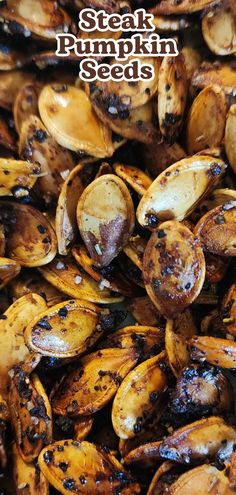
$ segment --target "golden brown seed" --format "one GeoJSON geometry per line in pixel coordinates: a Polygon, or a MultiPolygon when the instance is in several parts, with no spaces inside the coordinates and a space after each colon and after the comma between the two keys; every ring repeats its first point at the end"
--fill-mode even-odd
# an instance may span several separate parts
{"type": "Polygon", "coordinates": [[[181,463],[188,464],[195,461],[199,462],[204,461],[205,457],[212,458],[217,454],[220,455],[220,449],[224,450],[227,444],[232,449],[234,440],[236,437],[236,432],[234,428],[225,423],[225,422],[221,417],[211,416],[211,417],[199,420],[176,430],[165,439],[163,441],[159,449],[160,456],[165,459],[181,463]]]}
{"type": "Polygon", "coordinates": [[[232,105],[230,108],[227,116],[225,132],[225,148],[229,162],[234,172],[236,173],[236,147],[235,143],[236,123],[236,105],[232,105]]]}
{"type": "Polygon", "coordinates": [[[107,266],[112,260],[122,249],[127,242],[134,228],[134,206],[129,192],[123,181],[119,178],[112,174],[108,174],[95,179],[83,192],[79,200],[77,208],[77,220],[80,232],[91,257],[96,265],[100,266],[107,266]]]}
{"type": "Polygon", "coordinates": [[[234,495],[234,490],[230,488],[229,481],[226,471],[222,471],[211,465],[205,464],[195,468],[181,475],[171,486],[169,491],[170,495],[189,495],[190,493],[193,495],[203,495],[207,494],[212,495],[234,495]]]}
{"type": "Polygon", "coordinates": [[[27,327],[24,335],[27,346],[32,350],[46,356],[62,358],[78,356],[89,349],[101,335],[101,326],[99,321],[99,317],[103,312],[93,304],[80,300],[72,300],[70,301],[65,301],[52,307],[43,313],[33,319],[27,327]]]}
{"type": "Polygon", "coordinates": [[[19,367],[13,371],[13,376],[11,380],[9,395],[9,406],[12,424],[14,431],[18,448],[22,457],[25,462],[31,462],[36,459],[43,447],[52,440],[52,422],[51,407],[44,389],[38,377],[34,374],[30,380],[28,375],[24,372],[23,368],[19,367]]]}
{"type": "Polygon", "coordinates": [[[14,366],[18,365],[29,356],[29,350],[26,345],[24,339],[24,332],[27,325],[36,316],[47,309],[45,300],[37,294],[31,293],[16,300],[7,310],[2,317],[0,324],[0,391],[5,398],[6,388],[9,381],[9,377],[8,373],[14,366]]]}
{"type": "Polygon", "coordinates": [[[205,262],[203,252],[200,246],[189,229],[177,221],[169,221],[160,225],[157,231],[153,233],[149,241],[145,250],[143,262],[143,273],[146,290],[153,303],[165,318],[172,318],[181,312],[195,300],[202,288],[205,277],[205,262]]]}
{"type": "Polygon", "coordinates": [[[216,337],[206,336],[196,336],[190,341],[191,351],[191,357],[201,362],[205,361],[209,363],[223,368],[230,369],[234,369],[236,365],[236,343],[230,340],[225,339],[216,337]]]}
{"type": "Polygon", "coordinates": [[[143,196],[137,209],[137,218],[140,224],[144,227],[152,229],[156,229],[160,221],[176,219],[180,221],[189,215],[196,207],[200,201],[205,196],[214,188],[221,178],[226,169],[226,165],[222,160],[204,155],[195,155],[189,158],[185,158],[167,168],[154,180],[152,184],[143,196]]]}
{"type": "Polygon", "coordinates": [[[177,57],[164,57],[160,68],[158,84],[158,116],[161,133],[168,139],[172,139],[176,136],[181,125],[186,103],[187,93],[187,76],[184,63],[184,59],[182,55],[178,55],[177,57]]]}
{"type": "Polygon", "coordinates": [[[56,391],[53,400],[53,409],[55,414],[68,415],[76,417],[82,415],[90,415],[104,407],[114,396],[122,380],[135,365],[138,358],[137,352],[133,349],[103,349],[103,350],[95,352],[81,359],[78,369],[68,375],[56,391]]]}
{"type": "Polygon", "coordinates": [[[101,304],[121,302],[124,298],[119,294],[114,294],[102,284],[100,285],[86,273],[70,258],[57,257],[50,263],[45,266],[40,268],[40,272],[45,279],[57,289],[63,293],[73,298],[83,299],[83,300],[101,304]]]}
{"type": "Polygon", "coordinates": [[[236,239],[236,201],[230,201],[221,206],[219,206],[211,210],[202,217],[197,224],[194,231],[195,234],[199,239],[204,250],[217,255],[224,256],[236,256],[236,247],[235,243],[236,239]]]}
{"type": "Polygon", "coordinates": [[[6,246],[6,255],[17,262],[22,266],[29,267],[36,267],[44,265],[48,263],[55,257],[57,249],[57,241],[55,233],[51,225],[45,216],[40,211],[33,207],[28,205],[11,202],[5,202],[0,204],[4,222],[8,225],[8,230],[6,246]]]}
{"type": "Polygon", "coordinates": [[[188,342],[193,335],[197,333],[197,329],[191,312],[188,308],[182,313],[181,313],[171,320],[172,319],[167,320],[165,332],[165,346],[169,364],[175,376],[178,377],[183,368],[189,363],[190,357],[188,347],[188,342]]]}
{"type": "Polygon", "coordinates": [[[161,402],[161,394],[165,391],[167,384],[167,378],[165,372],[161,369],[160,364],[165,360],[165,353],[163,352],[157,356],[150,358],[139,365],[126,376],[118,390],[113,403],[112,412],[112,421],[115,432],[120,438],[125,439],[133,437],[142,431],[145,423],[154,414],[155,408],[158,415],[158,403],[161,402]]]}
{"type": "Polygon", "coordinates": [[[236,52],[236,34],[235,11],[235,0],[227,0],[227,2],[220,4],[214,9],[209,10],[205,15],[202,20],[202,31],[205,41],[212,52],[218,55],[229,55],[236,52]]]}
{"type": "Polygon", "coordinates": [[[195,99],[188,115],[187,132],[187,145],[189,154],[193,154],[203,150],[206,148],[216,147],[220,145],[223,139],[226,119],[226,114],[227,108],[225,95],[222,89],[215,85],[204,87],[195,99]]]}
{"type": "Polygon", "coordinates": [[[111,131],[107,129],[94,113],[90,102],[85,92],[72,86],[60,85],[49,85],[44,87],[39,98],[39,109],[40,115],[45,126],[56,141],[62,146],[70,150],[77,152],[81,151],[98,158],[102,158],[107,156],[111,156],[114,151],[111,140],[111,131]]]}
{"type": "Polygon", "coordinates": [[[223,300],[221,311],[222,319],[222,321],[226,330],[226,332],[231,334],[235,336],[236,334],[236,284],[232,284],[232,285],[227,292],[223,300]]]}
{"type": "Polygon", "coordinates": [[[113,495],[115,490],[122,495],[138,495],[140,492],[140,487],[125,470],[115,457],[93,444],[86,441],[80,442],[70,440],[52,443],[54,444],[46,447],[39,455],[39,466],[47,479],[54,488],[64,495],[68,495],[68,492],[77,493],[81,495],[90,493],[94,495],[113,495]]]}
{"type": "Polygon", "coordinates": [[[38,37],[45,39],[54,39],[57,33],[63,33],[66,28],[67,32],[70,24],[70,19],[66,12],[57,5],[53,5],[49,0],[8,0],[7,5],[0,8],[0,14],[3,19],[10,22],[19,24],[26,33],[32,33],[38,37]],[[31,15],[33,11],[35,15],[31,15]]]}

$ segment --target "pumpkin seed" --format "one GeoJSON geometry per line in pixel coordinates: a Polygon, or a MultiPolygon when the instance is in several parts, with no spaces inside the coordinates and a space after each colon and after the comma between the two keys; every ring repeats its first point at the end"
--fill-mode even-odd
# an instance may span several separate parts
{"type": "Polygon", "coordinates": [[[135,365],[139,356],[134,349],[103,349],[103,350],[95,352],[81,359],[78,369],[68,375],[60,385],[53,398],[53,411],[57,414],[73,416],[90,415],[104,407],[114,396],[122,380],[135,365]]]}
{"type": "Polygon", "coordinates": [[[123,297],[117,294],[113,294],[110,290],[103,286],[101,286],[87,274],[82,271],[78,265],[69,258],[61,258],[57,257],[50,263],[40,269],[40,272],[45,279],[56,288],[68,296],[96,303],[104,304],[109,303],[114,303],[123,301],[123,297]]]}
{"type": "Polygon", "coordinates": [[[158,411],[158,403],[161,402],[161,394],[165,391],[167,384],[166,374],[161,368],[161,364],[164,360],[164,352],[145,361],[131,371],[124,379],[118,390],[113,403],[112,412],[112,419],[113,427],[117,435],[123,439],[131,438],[142,431],[144,424],[153,413],[155,409],[158,411]]]}
{"type": "Polygon", "coordinates": [[[18,299],[12,304],[2,316],[0,323],[0,343],[1,341],[0,349],[1,353],[0,366],[1,386],[0,391],[5,398],[6,388],[9,381],[9,377],[8,372],[15,366],[26,359],[29,355],[29,349],[26,347],[24,339],[24,331],[28,323],[36,316],[46,309],[46,304],[43,298],[36,294],[30,293],[18,299]]]}
{"type": "Polygon", "coordinates": [[[221,206],[219,206],[211,210],[201,218],[195,228],[195,234],[199,239],[202,245],[203,249],[217,255],[226,256],[236,256],[236,250],[235,242],[236,236],[236,201],[230,201],[221,206]]]}
{"type": "Polygon", "coordinates": [[[38,456],[44,445],[50,442],[52,438],[52,426],[51,407],[42,384],[37,376],[33,375],[31,380],[24,371],[23,368],[17,367],[11,380],[9,396],[9,406],[13,428],[15,433],[18,448],[22,458],[26,462],[31,462],[38,456]]]}
{"type": "Polygon", "coordinates": [[[196,207],[200,200],[216,186],[227,167],[222,160],[207,156],[196,155],[189,158],[184,159],[170,166],[155,179],[140,201],[137,211],[137,219],[142,226],[152,229],[157,228],[159,222],[166,220],[176,219],[180,221],[190,214],[196,207]]]}
{"type": "Polygon", "coordinates": [[[98,495],[105,493],[108,495],[112,495],[115,490],[122,495],[137,495],[141,492],[139,486],[125,470],[115,457],[89,442],[80,442],[69,440],[54,443],[41,451],[39,458],[39,464],[40,468],[50,483],[62,494],[67,495],[69,490],[72,493],[78,493],[82,494],[91,493],[98,495]],[[65,465],[65,472],[60,468],[65,465]]]}
{"type": "Polygon", "coordinates": [[[8,232],[6,240],[6,251],[8,256],[17,262],[22,266],[31,267],[41,266],[50,262],[55,257],[57,246],[56,236],[52,227],[44,215],[38,210],[31,206],[23,204],[19,204],[12,202],[1,202],[1,214],[4,223],[8,228],[8,232]]]}
{"type": "Polygon", "coordinates": [[[145,250],[143,262],[143,271],[145,286],[148,294],[153,303],[165,318],[172,318],[182,311],[194,301],[202,289],[205,277],[205,261],[202,249],[190,230],[181,223],[174,221],[169,221],[160,225],[157,231],[153,233],[149,241],[145,250]]]}
{"type": "Polygon", "coordinates": [[[99,317],[101,310],[92,304],[81,300],[74,300],[72,301],[65,301],[54,306],[33,319],[27,327],[24,335],[27,346],[32,350],[40,353],[46,356],[52,356],[61,358],[78,356],[91,347],[101,335],[102,328],[99,321],[99,317]]]}
{"type": "Polygon", "coordinates": [[[187,144],[189,153],[193,154],[203,150],[206,148],[216,147],[220,145],[223,139],[226,119],[226,101],[224,92],[221,88],[214,85],[206,86],[198,95],[195,99],[188,115],[187,134],[187,144]]]}
{"type": "Polygon", "coordinates": [[[62,86],[58,85],[48,85],[44,87],[39,96],[39,110],[43,123],[57,143],[70,150],[77,152],[81,151],[98,158],[102,158],[113,154],[113,148],[110,129],[106,128],[94,113],[89,99],[83,90],[70,86],[63,86],[63,90],[60,90],[62,86]]]}
{"type": "Polygon", "coordinates": [[[123,181],[119,178],[112,174],[108,174],[95,179],[84,191],[79,200],[77,208],[77,220],[81,236],[82,237],[92,259],[97,266],[107,266],[112,260],[122,249],[127,242],[134,228],[134,209],[132,200],[129,192],[123,181]]]}

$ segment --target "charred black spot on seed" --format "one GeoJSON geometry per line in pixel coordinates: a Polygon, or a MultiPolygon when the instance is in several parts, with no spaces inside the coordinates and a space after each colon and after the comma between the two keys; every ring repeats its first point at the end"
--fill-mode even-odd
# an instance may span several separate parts
{"type": "Polygon", "coordinates": [[[161,230],[158,230],[157,235],[158,238],[162,238],[166,237],[166,234],[164,230],[163,229],[159,229],[161,230]]]}
{"type": "Polygon", "coordinates": [[[64,488],[67,490],[73,490],[75,487],[76,486],[75,481],[73,478],[66,478],[68,479],[64,479],[62,483],[64,488]]]}
{"type": "Polygon", "coordinates": [[[68,88],[67,84],[62,84],[64,85],[56,86],[52,86],[53,91],[57,93],[63,93],[67,91],[68,89],[68,88]]]}
{"type": "Polygon", "coordinates": [[[145,91],[145,92],[149,97],[151,93],[150,88],[146,88],[145,91]]]}
{"type": "Polygon", "coordinates": [[[129,7],[127,6],[123,6],[125,7],[121,7],[120,11],[120,15],[124,15],[129,13],[130,11],[129,7]]]}
{"type": "Polygon", "coordinates": [[[51,240],[50,236],[45,237],[42,241],[42,243],[47,244],[51,242],[51,240]]]}
{"type": "Polygon", "coordinates": [[[221,225],[219,224],[224,224],[225,222],[224,215],[220,215],[216,217],[214,221],[216,222],[214,223],[221,225]]]}
{"type": "Polygon", "coordinates": [[[60,308],[58,312],[58,315],[62,318],[66,318],[68,314],[68,310],[65,305],[64,307],[60,308]]]}
{"type": "Polygon", "coordinates": [[[174,267],[172,266],[167,266],[163,268],[161,272],[161,275],[164,276],[165,276],[173,274],[174,267]]]}
{"type": "Polygon", "coordinates": [[[154,291],[155,293],[155,291],[159,291],[161,283],[159,279],[155,278],[153,278],[151,284],[154,291]]]}
{"type": "Polygon", "coordinates": [[[133,430],[135,434],[140,433],[142,429],[142,425],[140,421],[139,421],[137,417],[137,422],[134,424],[133,429],[133,430]]]}
{"type": "Polygon", "coordinates": [[[68,468],[69,465],[68,462],[60,462],[58,466],[59,466],[60,469],[64,472],[66,472],[68,468]]]}
{"type": "Polygon", "coordinates": [[[159,393],[157,392],[151,392],[149,396],[150,398],[151,403],[152,403],[154,404],[157,400],[159,396],[159,393]]]}
{"type": "Polygon", "coordinates": [[[162,124],[164,128],[168,128],[173,125],[174,125],[181,120],[181,115],[179,115],[171,113],[166,112],[165,115],[164,119],[163,124],[162,124]]]}
{"type": "Polygon", "coordinates": [[[43,129],[39,129],[35,131],[34,136],[35,140],[39,142],[39,143],[43,143],[46,139],[47,137],[47,135],[46,131],[42,130],[43,129]]]}
{"type": "Polygon", "coordinates": [[[151,227],[156,227],[158,224],[158,219],[156,215],[154,214],[147,214],[146,217],[148,226],[151,227]]]}
{"type": "Polygon", "coordinates": [[[86,478],[82,475],[80,475],[79,479],[81,484],[84,485],[88,482],[87,481],[86,478]]]}
{"type": "Polygon", "coordinates": [[[53,451],[49,451],[51,450],[47,451],[46,451],[43,456],[44,460],[44,462],[48,465],[52,462],[53,458],[53,451]]]}
{"type": "Polygon", "coordinates": [[[10,171],[8,170],[4,170],[4,174],[7,175],[11,174],[10,173],[10,171]]]}
{"type": "Polygon", "coordinates": [[[166,92],[168,92],[169,91],[171,87],[169,83],[167,83],[165,87],[166,92]]]}
{"type": "Polygon", "coordinates": [[[53,328],[52,327],[48,321],[44,318],[42,318],[42,319],[38,321],[34,328],[34,329],[38,327],[39,325],[39,327],[49,331],[53,328]]]}
{"type": "Polygon", "coordinates": [[[43,234],[47,231],[47,228],[46,227],[42,225],[38,225],[37,228],[40,233],[43,234]]]}
{"type": "Polygon", "coordinates": [[[78,402],[76,400],[72,400],[68,407],[67,406],[67,410],[68,414],[72,414],[76,412],[77,412],[78,408],[78,402]]]}
{"type": "Polygon", "coordinates": [[[192,284],[188,283],[185,285],[185,289],[188,290],[190,289],[191,285],[192,284]]]}
{"type": "Polygon", "coordinates": [[[214,177],[220,175],[222,173],[222,169],[221,165],[216,162],[215,162],[213,163],[212,163],[208,172],[208,174],[210,177],[214,177]]]}

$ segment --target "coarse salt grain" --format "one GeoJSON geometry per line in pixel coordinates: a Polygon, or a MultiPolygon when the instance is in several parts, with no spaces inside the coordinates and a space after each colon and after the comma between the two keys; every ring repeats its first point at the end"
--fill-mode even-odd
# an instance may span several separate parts
{"type": "Polygon", "coordinates": [[[74,281],[75,279],[75,284],[78,285],[82,282],[82,277],[78,275],[76,275],[74,281]]]}
{"type": "Polygon", "coordinates": [[[100,246],[98,245],[100,244],[95,244],[94,248],[95,246],[95,250],[98,255],[102,255],[102,251],[100,246]]]}
{"type": "Polygon", "coordinates": [[[58,270],[62,270],[65,269],[65,264],[63,262],[59,261],[56,265],[56,269],[58,270]]]}
{"type": "Polygon", "coordinates": [[[61,176],[64,181],[68,176],[70,172],[70,171],[71,170],[67,169],[61,172],[60,173],[61,176]]]}

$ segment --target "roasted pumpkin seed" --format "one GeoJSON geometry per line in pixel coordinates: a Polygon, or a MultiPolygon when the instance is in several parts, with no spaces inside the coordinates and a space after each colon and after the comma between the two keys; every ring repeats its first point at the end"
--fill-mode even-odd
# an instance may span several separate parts
{"type": "Polygon", "coordinates": [[[80,175],[84,167],[83,162],[74,167],[68,175],[63,184],[61,190],[58,200],[55,222],[58,245],[58,251],[62,256],[67,254],[69,244],[76,240],[77,229],[76,212],[77,205],[84,188],[80,175]]]}
{"type": "Polygon", "coordinates": [[[227,116],[225,132],[225,148],[229,162],[234,172],[236,173],[236,150],[234,138],[235,134],[236,124],[236,105],[232,105],[230,108],[227,116]]]}
{"type": "Polygon", "coordinates": [[[90,415],[104,407],[114,396],[122,380],[135,365],[138,358],[137,352],[133,349],[104,349],[86,356],[81,359],[78,369],[68,375],[60,385],[53,398],[53,411],[57,414],[73,416],[90,415]]]}
{"type": "Polygon", "coordinates": [[[227,2],[220,4],[206,13],[202,20],[202,31],[204,39],[208,46],[212,52],[218,55],[229,55],[236,52],[236,30],[235,11],[235,7],[234,0],[227,0],[227,2]]]}
{"type": "Polygon", "coordinates": [[[162,458],[181,463],[201,462],[205,457],[212,458],[217,454],[222,447],[222,444],[230,444],[232,449],[236,434],[236,430],[225,422],[221,417],[211,416],[211,417],[200,420],[178,429],[164,440],[160,446],[159,453],[162,458]]]}
{"type": "Polygon", "coordinates": [[[51,225],[44,215],[40,211],[33,207],[28,205],[11,202],[0,202],[2,222],[8,227],[8,232],[6,240],[6,254],[22,266],[29,267],[37,267],[49,263],[55,257],[57,248],[57,242],[55,233],[51,225]]]}
{"type": "Polygon", "coordinates": [[[101,286],[86,273],[80,269],[80,267],[71,259],[57,257],[50,263],[39,269],[42,276],[56,288],[68,296],[96,303],[102,304],[120,302],[124,299],[122,296],[113,293],[103,285],[101,286]]]}
{"type": "Polygon", "coordinates": [[[166,220],[176,219],[180,221],[190,214],[196,207],[200,200],[216,186],[227,167],[222,160],[207,156],[196,155],[189,158],[184,159],[170,166],[157,177],[143,196],[139,204],[137,211],[137,219],[142,226],[152,229],[157,228],[159,222],[166,220]]]}
{"type": "Polygon", "coordinates": [[[227,109],[225,95],[223,90],[215,85],[211,85],[204,88],[195,99],[188,115],[187,134],[187,144],[189,153],[193,154],[203,150],[206,148],[216,147],[220,145],[223,139],[226,119],[226,113],[227,109]]]}
{"type": "Polygon", "coordinates": [[[182,370],[188,363],[190,359],[188,348],[188,342],[197,332],[196,327],[191,311],[188,309],[178,315],[172,320],[167,320],[165,332],[165,346],[169,364],[175,376],[178,377],[182,370]]]}
{"type": "Polygon", "coordinates": [[[6,388],[9,381],[9,377],[8,373],[14,366],[18,365],[29,356],[29,349],[26,347],[24,339],[24,331],[28,323],[36,316],[46,309],[46,304],[43,298],[36,294],[30,293],[18,299],[14,302],[4,314],[0,322],[0,343],[1,341],[0,349],[1,353],[0,366],[0,375],[1,379],[0,382],[1,386],[0,391],[5,398],[6,388]]]}
{"type": "Polygon", "coordinates": [[[22,124],[27,120],[29,116],[33,115],[38,116],[38,98],[42,87],[40,83],[36,82],[32,83],[30,82],[25,84],[20,88],[18,93],[15,98],[13,110],[14,120],[15,127],[19,135],[21,130],[22,124]]]}
{"type": "Polygon", "coordinates": [[[82,246],[74,246],[72,249],[72,253],[76,261],[95,281],[99,283],[101,289],[105,287],[113,291],[129,297],[133,295],[133,288],[131,284],[120,271],[118,266],[113,263],[110,264],[106,267],[100,269],[94,265],[94,263],[87,253],[85,248],[82,246]]]}
{"type": "Polygon", "coordinates": [[[156,356],[151,358],[142,363],[129,373],[124,379],[118,390],[113,403],[112,412],[112,419],[113,427],[117,435],[122,439],[131,438],[141,432],[145,423],[154,412],[158,415],[158,404],[161,400],[161,394],[165,391],[167,384],[167,378],[165,372],[161,369],[161,365],[166,357],[164,352],[156,356]]]}
{"type": "Polygon", "coordinates": [[[182,475],[171,485],[170,490],[170,495],[187,495],[190,493],[193,495],[204,495],[207,493],[210,495],[233,495],[235,491],[231,489],[229,485],[229,480],[225,471],[218,470],[217,468],[211,465],[205,464],[195,468],[182,475]]]}
{"type": "Polygon", "coordinates": [[[16,495],[49,495],[49,488],[48,483],[45,477],[42,472],[38,468],[38,466],[33,463],[26,463],[22,458],[15,444],[13,446],[13,464],[14,478],[16,489],[16,495]]]}
{"type": "Polygon", "coordinates": [[[219,206],[211,210],[201,218],[195,228],[195,234],[199,239],[204,250],[222,256],[236,256],[236,249],[235,245],[236,233],[236,201],[230,201],[221,206],[219,206]]]}
{"type": "Polygon", "coordinates": [[[98,495],[105,493],[108,495],[112,495],[115,490],[122,495],[137,495],[141,492],[139,486],[125,470],[115,457],[89,442],[80,442],[69,440],[55,443],[47,447],[40,453],[39,460],[39,464],[40,468],[49,482],[62,494],[67,495],[69,490],[72,493],[86,494],[91,493],[98,495]],[[65,465],[65,471],[61,470],[61,465],[65,465]]]}
{"type": "Polygon", "coordinates": [[[77,152],[81,151],[94,157],[101,158],[111,156],[114,150],[111,139],[111,131],[103,125],[103,124],[94,113],[89,99],[83,90],[70,86],[62,86],[54,84],[45,86],[39,96],[39,109],[40,115],[45,126],[56,141],[62,146],[70,150],[77,152]]]}
{"type": "Polygon", "coordinates": [[[127,242],[134,228],[134,209],[132,200],[129,192],[123,181],[119,178],[112,174],[108,174],[95,179],[83,192],[79,200],[77,208],[77,220],[80,232],[86,246],[92,259],[97,266],[107,266],[112,260],[122,249],[127,242]]]}
{"type": "Polygon", "coordinates": [[[125,165],[121,164],[115,164],[114,169],[116,174],[122,179],[140,195],[142,196],[146,191],[152,183],[152,179],[146,174],[139,169],[135,167],[125,165]]]}
{"type": "Polygon", "coordinates": [[[49,443],[52,439],[52,426],[51,407],[43,387],[38,377],[34,374],[31,380],[21,367],[17,367],[13,373],[11,380],[9,396],[9,406],[12,423],[15,433],[18,448],[22,457],[25,462],[32,462],[39,454],[45,444],[49,443]]]}
{"type": "Polygon", "coordinates": [[[69,173],[74,166],[74,162],[70,152],[60,147],[57,143],[49,134],[39,118],[35,115],[31,115],[23,122],[20,133],[19,153],[22,158],[28,161],[39,164],[43,176],[38,180],[35,189],[36,193],[43,198],[46,204],[55,203],[61,188],[65,175],[69,173]]]}
{"type": "MultiPolygon", "coordinates": [[[[69,16],[59,7],[57,3],[53,4],[48,0],[7,0],[6,6],[0,7],[0,15],[6,24],[6,25],[15,23],[21,26],[24,31],[25,37],[32,33],[40,38],[51,39],[55,38],[56,33],[59,32],[63,33],[68,31],[70,20],[69,16]]],[[[9,26],[9,30],[11,33],[11,29],[9,26]]]]}
{"type": "Polygon", "coordinates": [[[153,233],[149,241],[145,250],[143,262],[143,271],[145,287],[150,298],[161,314],[168,318],[172,318],[182,311],[194,301],[202,289],[205,277],[205,261],[202,249],[190,230],[182,224],[176,221],[169,221],[160,225],[157,231],[153,233]]]}
{"type": "Polygon", "coordinates": [[[103,312],[93,304],[81,300],[74,300],[72,301],[66,301],[52,307],[37,317],[35,317],[27,327],[24,334],[26,343],[29,348],[34,351],[42,354],[46,356],[63,357],[72,357],[80,355],[91,347],[101,335],[102,328],[99,322],[99,316],[103,312]]]}
{"type": "Polygon", "coordinates": [[[236,343],[230,340],[225,339],[216,337],[208,336],[197,336],[192,338],[190,342],[191,350],[191,357],[195,360],[201,362],[205,362],[228,369],[234,369],[236,364],[236,343]]]}
{"type": "Polygon", "coordinates": [[[158,116],[161,133],[168,139],[172,139],[176,136],[181,125],[185,108],[187,95],[187,76],[184,63],[184,59],[182,55],[178,55],[177,57],[164,57],[160,67],[158,85],[158,116]]]}
{"type": "Polygon", "coordinates": [[[35,164],[31,164],[26,161],[8,159],[0,158],[0,196],[11,196],[16,193],[18,189],[22,188],[22,190],[26,189],[25,195],[29,194],[28,193],[28,189],[32,188],[40,176],[41,170],[40,166],[35,164]]]}

